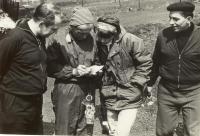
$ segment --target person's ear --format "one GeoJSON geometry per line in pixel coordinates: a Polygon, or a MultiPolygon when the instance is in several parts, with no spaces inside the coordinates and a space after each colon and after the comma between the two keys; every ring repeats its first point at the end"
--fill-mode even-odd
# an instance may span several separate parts
{"type": "Polygon", "coordinates": [[[45,25],[43,21],[41,21],[40,20],[39,25],[40,28],[44,26],[45,25]]]}
{"type": "Polygon", "coordinates": [[[191,16],[188,16],[187,19],[190,23],[193,19],[191,16]]]}
{"type": "Polygon", "coordinates": [[[187,23],[189,26],[190,26],[193,18],[191,16],[187,16],[189,17],[186,17],[187,23]]]}

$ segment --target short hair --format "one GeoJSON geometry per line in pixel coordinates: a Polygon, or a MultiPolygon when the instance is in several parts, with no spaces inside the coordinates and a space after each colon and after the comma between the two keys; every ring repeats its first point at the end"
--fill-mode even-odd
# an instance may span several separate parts
{"type": "Polygon", "coordinates": [[[38,6],[37,6],[33,15],[34,22],[35,21],[41,21],[41,19],[44,23],[44,24],[48,26],[51,25],[55,24],[55,19],[56,9],[54,5],[50,3],[42,3],[38,6]]]}
{"type": "Polygon", "coordinates": [[[181,13],[180,11],[181,15],[183,15],[186,19],[186,17],[191,16],[193,18],[194,15],[193,12],[186,12],[182,11],[181,13]]]}
{"type": "Polygon", "coordinates": [[[121,31],[120,25],[120,21],[119,18],[115,17],[116,16],[104,15],[106,16],[102,16],[97,19],[97,22],[101,22],[109,24],[116,27],[117,31],[117,33],[120,33],[121,31]]]}

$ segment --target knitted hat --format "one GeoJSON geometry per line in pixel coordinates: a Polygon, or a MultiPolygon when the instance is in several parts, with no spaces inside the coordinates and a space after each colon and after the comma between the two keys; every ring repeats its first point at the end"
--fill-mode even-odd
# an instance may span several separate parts
{"type": "Polygon", "coordinates": [[[92,14],[89,10],[88,8],[82,7],[77,7],[79,8],[75,8],[72,15],[70,19],[70,23],[68,23],[72,26],[77,26],[85,24],[93,24],[94,22],[94,18],[92,14]]]}
{"type": "Polygon", "coordinates": [[[178,11],[189,12],[193,12],[195,8],[195,5],[190,2],[182,1],[184,2],[177,2],[169,5],[167,8],[168,11],[178,11]]]}
{"type": "Polygon", "coordinates": [[[116,27],[118,33],[122,32],[121,31],[120,26],[120,22],[118,18],[116,17],[111,16],[107,15],[109,16],[103,16],[99,18],[98,18],[97,22],[101,22],[109,24],[116,27]]]}

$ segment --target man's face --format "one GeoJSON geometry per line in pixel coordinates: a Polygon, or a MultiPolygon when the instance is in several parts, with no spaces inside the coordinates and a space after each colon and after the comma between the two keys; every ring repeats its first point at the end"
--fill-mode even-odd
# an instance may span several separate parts
{"type": "Polygon", "coordinates": [[[40,26],[40,30],[39,35],[45,37],[47,37],[52,34],[58,30],[58,26],[61,22],[61,17],[59,16],[55,16],[55,20],[49,23],[50,24],[46,24],[42,22],[41,22],[39,26],[40,26]]]}
{"type": "Polygon", "coordinates": [[[58,28],[56,25],[50,25],[48,26],[44,24],[41,24],[40,27],[40,31],[39,35],[45,37],[47,37],[54,33],[58,28]]]}
{"type": "Polygon", "coordinates": [[[89,36],[91,31],[93,28],[93,24],[82,24],[84,25],[77,26],[72,28],[72,32],[74,37],[78,40],[84,40],[89,36]]]}
{"type": "Polygon", "coordinates": [[[184,17],[181,13],[182,12],[174,11],[172,12],[170,12],[169,17],[170,21],[169,19],[169,22],[175,33],[176,32],[180,32],[187,29],[189,26],[190,24],[190,20],[189,22],[188,17],[184,17]]]}
{"type": "Polygon", "coordinates": [[[115,26],[105,23],[101,22],[98,22],[97,26],[95,27],[96,29],[95,28],[96,35],[96,39],[97,43],[101,44],[102,45],[111,45],[117,32],[117,30],[115,26]]]}
{"type": "Polygon", "coordinates": [[[112,44],[112,42],[114,38],[114,34],[112,33],[107,33],[100,31],[97,30],[96,34],[96,38],[97,42],[103,45],[108,45],[112,44]]]}

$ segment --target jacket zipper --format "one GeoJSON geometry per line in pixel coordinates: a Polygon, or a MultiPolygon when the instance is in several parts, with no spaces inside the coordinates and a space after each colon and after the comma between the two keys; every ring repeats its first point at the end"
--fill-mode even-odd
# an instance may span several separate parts
{"type": "MultiPolygon", "coordinates": [[[[36,40],[37,41],[39,50],[42,52],[41,43],[38,39],[33,32],[29,31],[29,30],[18,27],[18,28],[28,32],[32,34],[32,35],[36,40]]],[[[44,73],[44,69],[41,63],[39,65],[42,72],[43,73],[44,73]]],[[[45,88],[44,87],[45,81],[42,80],[41,83],[42,81],[42,88],[44,91],[45,88]]]]}
{"type": "MultiPolygon", "coordinates": [[[[38,46],[41,52],[42,52],[41,43],[37,38],[37,37],[34,36],[37,41],[39,46],[38,46]]],[[[43,74],[44,74],[44,69],[41,63],[40,62],[40,67],[43,74]]],[[[44,86],[45,82],[42,78],[42,87],[44,92],[44,88],[45,84],[44,86]]]]}
{"type": "Polygon", "coordinates": [[[180,75],[181,69],[180,71],[181,67],[180,61],[181,59],[181,54],[179,54],[179,58],[178,56],[179,60],[178,65],[178,85],[177,86],[179,90],[180,87],[180,75]]]}
{"type": "Polygon", "coordinates": [[[180,80],[181,66],[181,62],[182,54],[184,50],[184,47],[181,52],[179,50],[177,46],[177,41],[176,43],[176,47],[178,54],[178,70],[177,83],[178,81],[177,87],[179,90],[180,86],[180,80]]]}

